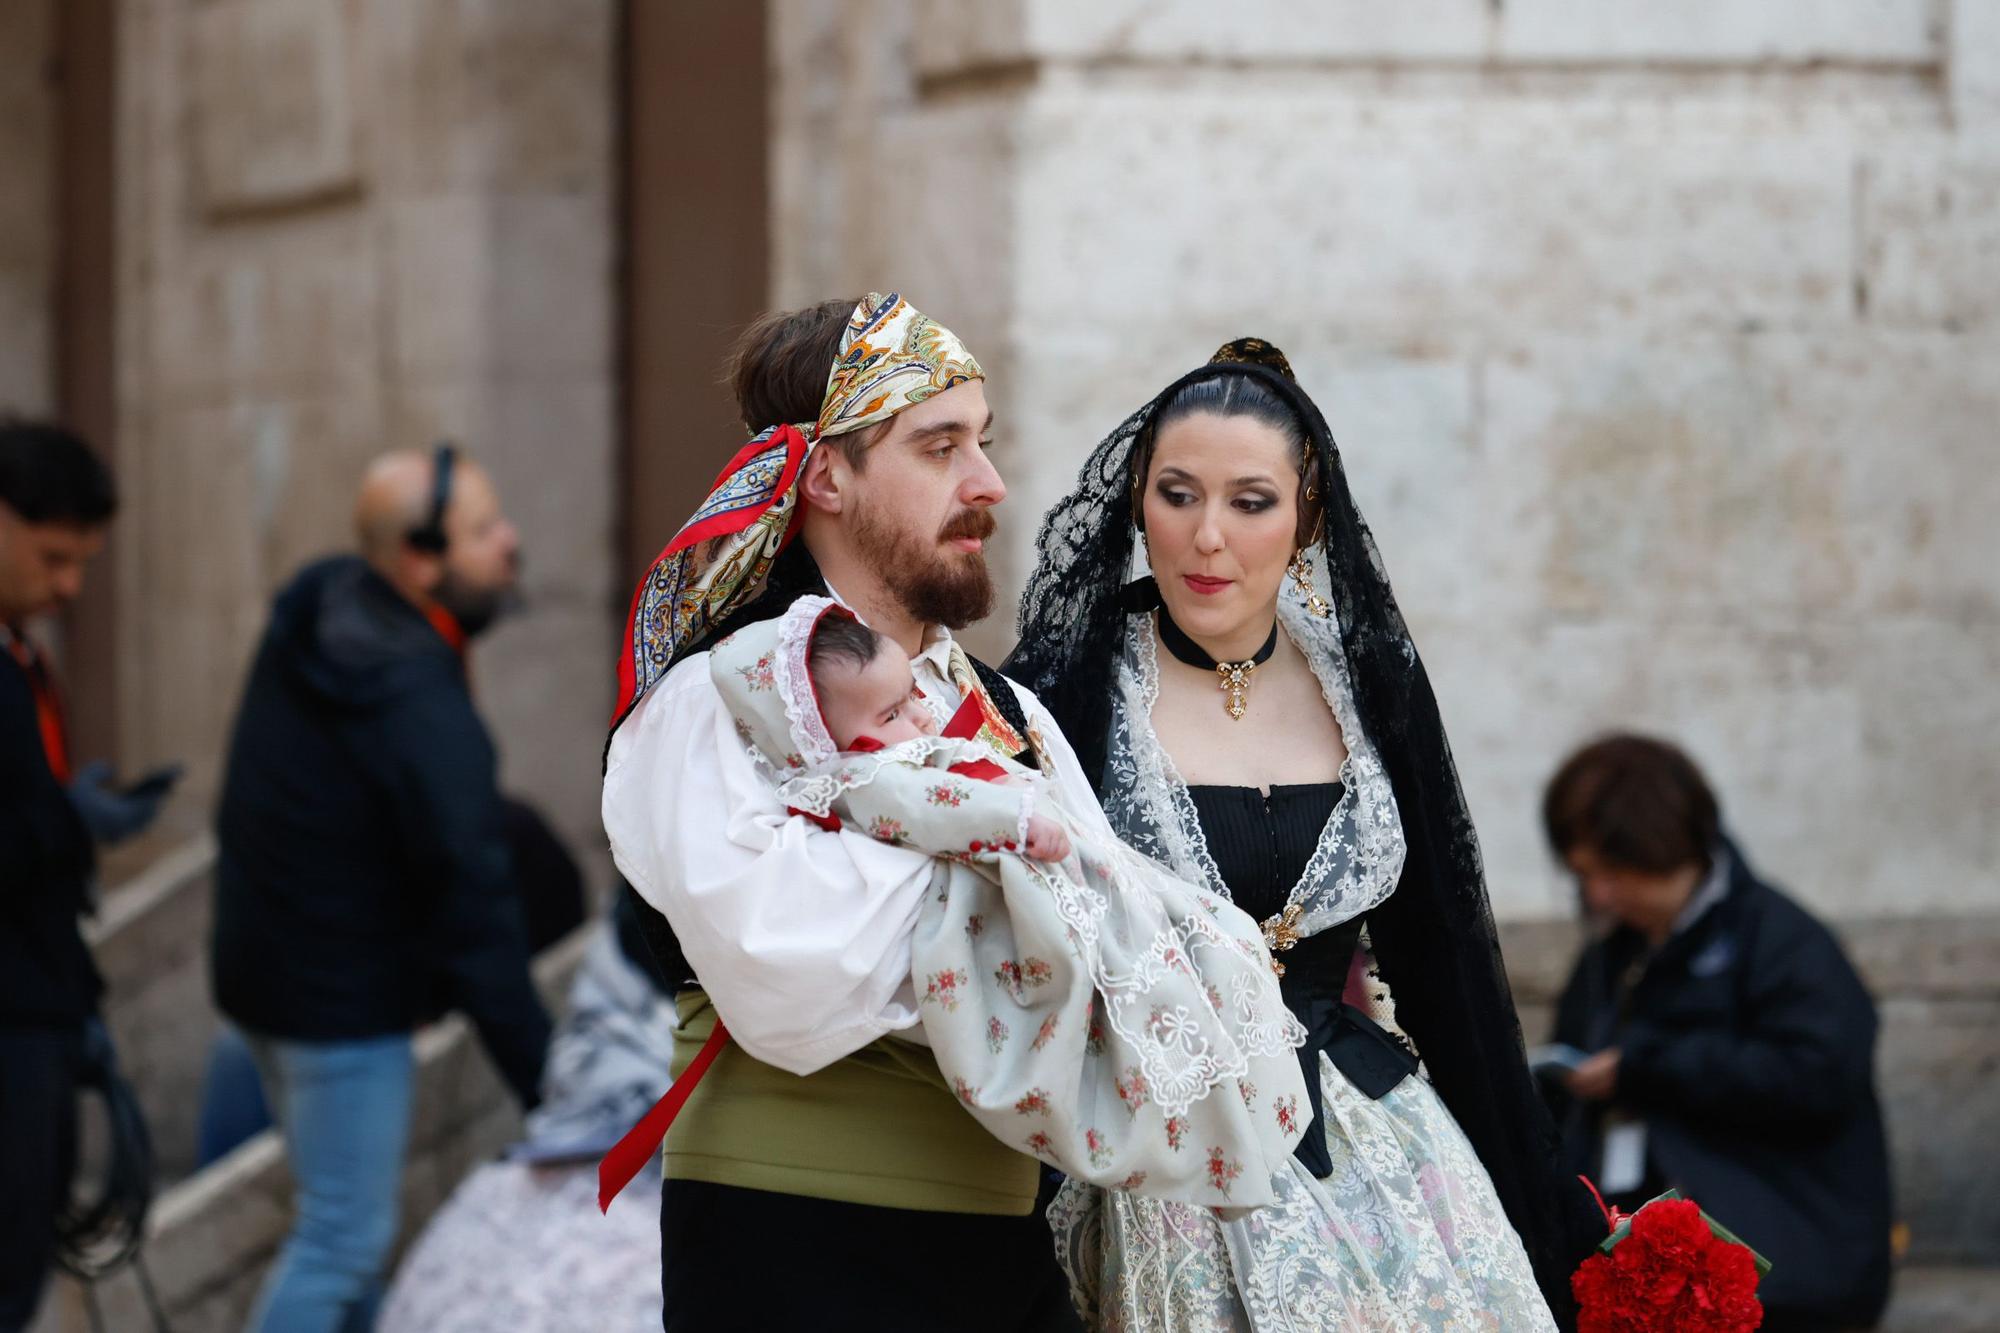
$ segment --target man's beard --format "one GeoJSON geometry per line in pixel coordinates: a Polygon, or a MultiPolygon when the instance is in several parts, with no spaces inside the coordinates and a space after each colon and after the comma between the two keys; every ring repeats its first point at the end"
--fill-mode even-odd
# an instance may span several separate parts
{"type": "Polygon", "coordinates": [[[987,617],[996,593],[982,552],[957,552],[942,545],[959,536],[987,540],[997,528],[991,513],[982,508],[962,510],[930,540],[877,523],[870,508],[864,505],[855,515],[853,532],[857,549],[878,572],[906,613],[925,624],[941,624],[956,631],[987,617]]]}
{"type": "Polygon", "coordinates": [[[522,599],[513,583],[497,588],[478,588],[460,579],[447,570],[432,595],[434,600],[450,614],[462,632],[469,638],[478,637],[503,617],[519,609],[522,599]]]}

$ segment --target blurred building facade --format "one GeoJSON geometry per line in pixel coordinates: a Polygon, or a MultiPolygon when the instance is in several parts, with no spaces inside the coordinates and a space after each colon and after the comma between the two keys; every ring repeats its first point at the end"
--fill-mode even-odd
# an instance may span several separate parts
{"type": "MultiPolygon", "coordinates": [[[[490,463],[525,532],[529,611],[478,648],[475,675],[514,786],[547,807],[578,850],[601,853],[594,792],[613,652],[631,580],[741,437],[717,380],[726,335],[755,309],[894,285],[963,334],[985,362],[999,419],[1004,586],[1019,589],[1039,515],[1114,423],[1224,339],[1253,332],[1283,345],[1328,416],[1438,688],[1504,915],[1543,954],[1560,953],[1569,896],[1541,849],[1532,810],[1554,760],[1597,728],[1640,725],[1678,737],[1705,763],[1762,868],[1891,963],[1894,1013],[1934,1071],[1966,1070],[1922,1114],[1952,1126],[1991,1101],[2000,923],[2000,689],[2000,467],[2000,6],[1985,0],[1336,0],[1316,6],[1035,0],[781,0],[735,5],[599,0],[17,0],[0,23],[0,407],[63,413],[109,444],[128,498],[95,596],[67,628],[86,743],[131,765],[189,760],[183,827],[202,824],[235,694],[271,590],[302,560],[345,541],[352,483],[374,451],[455,436],[490,463]]],[[[2000,1171],[1986,1154],[1980,1202],[1932,1219],[2000,1259],[2000,1171]]],[[[991,653],[1012,639],[1004,617],[971,637],[991,653]]]]}

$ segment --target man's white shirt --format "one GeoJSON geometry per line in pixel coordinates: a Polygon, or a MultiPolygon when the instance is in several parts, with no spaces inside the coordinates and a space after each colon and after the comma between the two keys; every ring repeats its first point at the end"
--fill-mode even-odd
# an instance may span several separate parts
{"type": "MultiPolygon", "coordinates": [[[[919,1023],[911,976],[911,941],[923,895],[932,885],[933,857],[886,844],[856,830],[827,831],[787,811],[756,767],[710,679],[706,652],[678,662],[619,729],[609,749],[601,812],[617,867],[642,898],[667,918],[689,962],[736,1042],[756,1059],[801,1075],[823,1068],[888,1033],[908,1031],[919,1023]]],[[[1097,802],[1073,752],[1029,690],[1014,687],[1068,804],[1087,810],[1097,802]]],[[[963,700],[949,676],[950,634],[934,627],[912,667],[918,686],[942,723],[963,700]]]]}

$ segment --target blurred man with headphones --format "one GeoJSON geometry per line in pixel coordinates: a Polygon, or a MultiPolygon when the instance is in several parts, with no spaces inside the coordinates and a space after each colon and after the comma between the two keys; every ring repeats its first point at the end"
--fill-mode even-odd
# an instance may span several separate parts
{"type": "Polygon", "coordinates": [[[428,452],[392,452],[367,469],[354,510],[360,552],[311,563],[278,594],[237,715],[220,809],[213,981],[219,1008],[245,1031],[284,1137],[298,1196],[294,1227],[268,1278],[250,1327],[298,1333],[369,1326],[394,1235],[413,1090],[412,1033],[444,1002],[467,1013],[495,1064],[525,1107],[535,1103],[550,1025],[531,983],[526,929],[510,863],[494,746],[473,705],[465,664],[466,645],[500,616],[515,594],[519,540],[487,472],[445,443],[428,452]]]}

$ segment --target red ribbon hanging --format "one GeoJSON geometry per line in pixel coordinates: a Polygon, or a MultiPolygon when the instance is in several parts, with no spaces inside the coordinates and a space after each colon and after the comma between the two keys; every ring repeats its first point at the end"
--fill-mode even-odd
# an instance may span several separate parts
{"type": "Polygon", "coordinates": [[[1629,1215],[1618,1209],[1607,1205],[1594,1183],[1586,1176],[1580,1174],[1578,1178],[1589,1190],[1605,1218],[1609,1231],[1614,1231],[1623,1223],[1629,1219],[1629,1215]]]}
{"type": "Polygon", "coordinates": [[[727,1031],[718,1014],[713,1030],[689,1066],[638,1123],[603,1157],[598,1168],[600,1212],[607,1211],[610,1203],[657,1152],[676,1117],[728,1039],[727,1031]]]}

